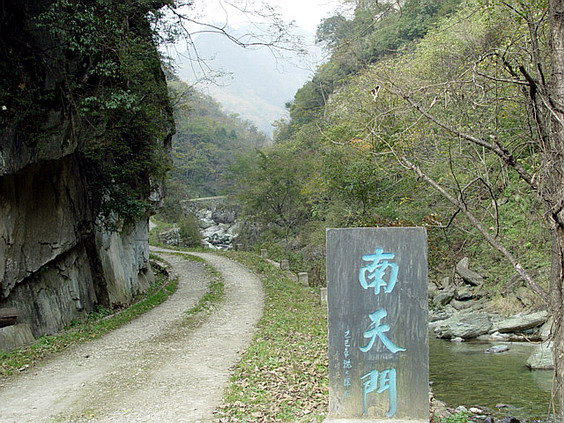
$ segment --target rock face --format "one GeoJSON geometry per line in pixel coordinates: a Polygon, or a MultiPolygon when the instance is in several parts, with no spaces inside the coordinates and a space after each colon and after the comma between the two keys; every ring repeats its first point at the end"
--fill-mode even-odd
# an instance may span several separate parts
{"type": "MultiPolygon", "coordinates": [[[[14,348],[15,344],[29,342],[31,337],[57,332],[73,320],[82,318],[97,305],[110,306],[130,303],[134,295],[146,289],[153,279],[148,260],[148,214],[135,219],[125,220],[116,215],[112,229],[100,223],[91,187],[96,183],[85,170],[82,146],[93,139],[92,131],[96,131],[96,140],[103,138],[105,127],[99,123],[97,127],[82,120],[65,100],[61,91],[69,77],[70,72],[84,72],[82,64],[63,62],[64,54],[49,56],[39,52],[54,51],[58,48],[49,31],[39,28],[29,31],[38,16],[52,4],[52,0],[40,0],[20,5],[7,5],[14,13],[1,14],[0,21],[8,44],[0,53],[0,63],[5,70],[7,61],[21,58],[22,83],[19,90],[23,92],[26,87],[33,86],[30,96],[37,92],[53,100],[33,105],[36,120],[30,126],[17,111],[16,92],[1,100],[0,124],[0,308],[13,307],[19,311],[18,325],[0,328],[0,350],[14,348]],[[10,39],[23,39],[17,48],[29,48],[25,55],[9,46],[10,39]],[[34,127],[35,140],[26,131],[34,127]],[[9,49],[13,54],[10,58],[4,54],[9,49]],[[33,54],[42,54],[35,60],[33,54]]],[[[140,170],[137,183],[144,187],[150,185],[149,175],[140,170]]],[[[166,148],[171,135],[162,133],[163,138],[149,140],[166,148]]],[[[170,116],[167,102],[163,100],[161,114],[170,116]]],[[[153,193],[140,190],[142,198],[147,199],[153,193]]],[[[150,71],[157,78],[159,73],[150,71]]]]}

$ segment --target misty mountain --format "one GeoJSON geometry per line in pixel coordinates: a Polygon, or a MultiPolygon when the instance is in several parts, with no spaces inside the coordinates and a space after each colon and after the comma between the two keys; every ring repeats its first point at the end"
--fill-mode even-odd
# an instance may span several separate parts
{"type": "MultiPolygon", "coordinates": [[[[295,93],[313,73],[315,66],[311,64],[313,57],[320,57],[319,49],[313,46],[313,34],[304,34],[305,44],[301,46],[312,52],[308,59],[309,65],[295,52],[284,52],[284,58],[277,58],[274,52],[266,47],[254,47],[244,48],[235,44],[222,34],[207,33],[196,36],[194,42],[199,57],[205,61],[204,66],[190,59],[187,53],[178,59],[178,74],[181,79],[195,86],[201,91],[210,95],[220,102],[228,112],[235,113],[244,119],[252,121],[260,129],[268,134],[272,134],[272,122],[286,115],[285,104],[293,99],[295,93]],[[215,78],[213,83],[206,81],[213,73],[221,73],[220,78],[215,78]]],[[[237,32],[244,33],[251,32],[254,28],[242,27],[237,32]]]]}

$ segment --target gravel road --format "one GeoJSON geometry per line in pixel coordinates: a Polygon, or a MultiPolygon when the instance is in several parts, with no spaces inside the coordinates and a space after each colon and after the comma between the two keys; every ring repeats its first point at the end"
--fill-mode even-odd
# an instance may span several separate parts
{"type": "Polygon", "coordinates": [[[178,290],[166,302],[121,328],[99,339],[73,347],[40,365],[0,382],[0,423],[85,422],[203,423],[213,421],[212,411],[221,403],[222,394],[230,374],[230,368],[236,363],[250,341],[262,312],[263,294],[260,280],[243,267],[225,258],[206,253],[190,253],[201,257],[222,273],[225,283],[225,299],[217,310],[201,325],[195,329],[183,325],[183,313],[197,303],[206,290],[209,279],[203,264],[160,251],[160,255],[171,264],[180,277],[178,290]]]}

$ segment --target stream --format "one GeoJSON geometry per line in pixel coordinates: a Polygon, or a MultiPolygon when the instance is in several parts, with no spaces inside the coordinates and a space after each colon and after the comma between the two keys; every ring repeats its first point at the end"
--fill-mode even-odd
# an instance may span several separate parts
{"type": "Polygon", "coordinates": [[[454,408],[460,405],[497,410],[496,406],[504,403],[507,407],[499,408],[499,414],[516,417],[521,420],[534,421],[547,421],[549,412],[553,371],[531,371],[524,365],[532,350],[532,345],[520,343],[502,343],[509,346],[510,351],[499,354],[488,354],[483,352],[493,344],[470,342],[459,343],[436,339],[432,335],[429,340],[430,354],[430,379],[433,383],[432,388],[436,398],[454,408]]]}

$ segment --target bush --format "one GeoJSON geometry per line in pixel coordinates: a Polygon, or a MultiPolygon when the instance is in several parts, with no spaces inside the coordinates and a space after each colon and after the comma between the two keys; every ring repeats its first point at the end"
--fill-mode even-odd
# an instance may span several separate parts
{"type": "Polygon", "coordinates": [[[198,224],[196,217],[190,214],[183,217],[178,221],[178,225],[180,230],[180,234],[181,240],[184,246],[189,247],[200,247],[202,240],[198,224]]]}

